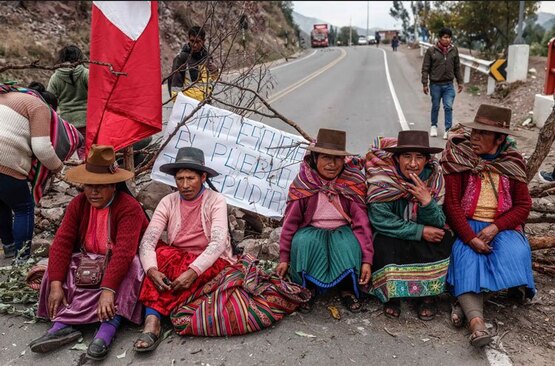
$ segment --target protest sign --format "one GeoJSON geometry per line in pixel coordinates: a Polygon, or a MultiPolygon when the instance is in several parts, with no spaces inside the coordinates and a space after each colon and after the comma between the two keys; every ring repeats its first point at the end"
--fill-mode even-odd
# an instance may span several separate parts
{"type": "MultiPolygon", "coordinates": [[[[307,144],[303,137],[282,131],[264,124],[212,106],[204,105],[177,133],[159,155],[153,167],[151,179],[175,186],[174,177],[161,172],[158,168],[163,164],[174,162],[178,148],[192,146],[204,151],[206,165],[220,173],[220,175],[211,179],[212,183],[225,197],[229,204],[272,218],[281,218],[284,212],[289,186],[299,171],[299,164],[305,155],[307,144]]],[[[165,139],[174,131],[176,127],[198,104],[197,100],[179,94],[172,109],[172,113],[164,132],[165,139]]]]}

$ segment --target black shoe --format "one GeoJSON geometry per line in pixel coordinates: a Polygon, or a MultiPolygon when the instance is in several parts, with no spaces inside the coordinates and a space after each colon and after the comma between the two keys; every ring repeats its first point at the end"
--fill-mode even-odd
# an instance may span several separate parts
{"type": "Polygon", "coordinates": [[[540,181],[544,182],[545,183],[550,183],[555,181],[555,180],[552,173],[544,171],[540,171],[538,174],[540,181]]]}
{"type": "Polygon", "coordinates": [[[75,341],[82,337],[81,332],[70,326],[67,326],[53,333],[47,333],[40,337],[32,341],[29,345],[32,352],[41,353],[46,353],[59,348],[64,345],[75,341]]]}
{"type": "Polygon", "coordinates": [[[4,259],[7,259],[15,257],[16,253],[15,246],[14,244],[6,244],[8,245],[3,245],[4,259]]]}
{"type": "Polygon", "coordinates": [[[87,351],[87,358],[100,361],[104,359],[107,355],[109,351],[109,346],[106,346],[106,345],[103,339],[99,338],[95,338],[89,345],[87,351]]]}

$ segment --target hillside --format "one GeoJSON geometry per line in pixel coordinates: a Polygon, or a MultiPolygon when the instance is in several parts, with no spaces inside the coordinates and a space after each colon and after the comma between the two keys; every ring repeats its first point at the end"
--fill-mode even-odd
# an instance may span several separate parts
{"type": "MultiPolygon", "coordinates": [[[[295,52],[297,45],[291,37],[294,33],[285,18],[279,2],[231,2],[159,1],[159,16],[162,74],[169,75],[172,60],[186,40],[187,30],[194,25],[206,24],[208,44],[217,44],[222,35],[222,29],[235,31],[242,12],[247,14],[249,28],[245,33],[245,49],[237,41],[231,52],[228,68],[243,67],[245,56],[262,62],[280,58],[295,52]],[[207,21],[207,14],[213,11],[215,15],[207,21]],[[284,41],[289,34],[289,42],[284,41]]],[[[54,2],[36,1],[0,1],[0,23],[4,25],[0,42],[0,66],[29,63],[38,60],[41,65],[55,65],[57,51],[65,45],[74,44],[81,48],[88,59],[89,54],[90,20],[92,2],[78,1],[58,1],[54,2]]],[[[52,71],[34,70],[17,70],[4,72],[0,76],[0,82],[14,80],[22,84],[35,80],[46,83],[52,71]]],[[[229,47],[230,41],[226,40],[225,47],[229,47]]]]}

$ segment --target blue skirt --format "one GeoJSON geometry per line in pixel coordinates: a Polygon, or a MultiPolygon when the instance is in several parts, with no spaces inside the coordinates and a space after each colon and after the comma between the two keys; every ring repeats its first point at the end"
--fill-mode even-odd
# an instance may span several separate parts
{"type": "MultiPolygon", "coordinates": [[[[532,270],[531,250],[528,240],[521,232],[514,230],[505,230],[498,233],[491,242],[492,250],[491,254],[481,254],[476,252],[468,245],[457,238],[452,248],[451,258],[447,276],[447,282],[453,294],[457,296],[470,292],[476,293],[485,292],[493,292],[519,286],[527,286],[527,296],[532,298],[536,292],[532,270]]],[[[469,224],[475,233],[479,233],[484,228],[492,223],[468,219],[469,224]]]]}

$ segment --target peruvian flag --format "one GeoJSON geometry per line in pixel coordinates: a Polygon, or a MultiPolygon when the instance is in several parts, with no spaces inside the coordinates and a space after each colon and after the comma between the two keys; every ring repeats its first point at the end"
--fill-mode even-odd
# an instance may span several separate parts
{"type": "Polygon", "coordinates": [[[88,91],[88,99],[86,137],[86,147],[87,153],[92,144],[112,145],[118,150],[160,131],[162,127],[161,74],[157,1],[94,1],[92,9],[90,60],[111,64],[114,71],[126,73],[128,75],[116,75],[107,67],[90,63],[88,91]]]}

